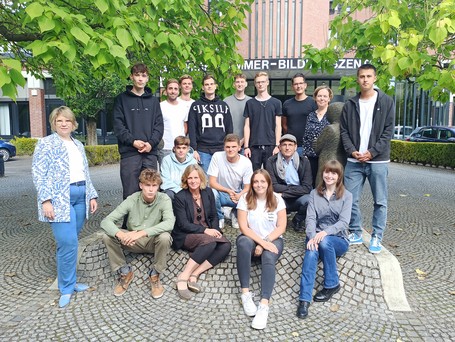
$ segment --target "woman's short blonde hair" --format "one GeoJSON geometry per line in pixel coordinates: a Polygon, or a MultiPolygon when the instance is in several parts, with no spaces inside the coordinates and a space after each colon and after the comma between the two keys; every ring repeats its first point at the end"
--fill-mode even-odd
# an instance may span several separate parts
{"type": "Polygon", "coordinates": [[[332,100],[334,96],[333,93],[333,92],[329,86],[325,85],[321,85],[315,89],[313,94],[313,98],[316,99],[316,97],[321,90],[326,89],[328,91],[329,95],[329,99],[332,100]]]}
{"type": "Polygon", "coordinates": [[[187,182],[189,174],[194,171],[197,171],[199,177],[201,181],[200,188],[201,189],[205,189],[207,186],[207,177],[202,167],[197,164],[193,164],[188,166],[187,166],[184,171],[181,178],[181,188],[184,189],[188,189],[188,184],[187,182]]]}
{"type": "Polygon", "coordinates": [[[49,117],[49,121],[51,126],[51,130],[55,132],[56,130],[56,120],[58,116],[62,116],[66,118],[67,119],[71,120],[73,127],[72,131],[74,131],[78,128],[78,124],[75,116],[71,109],[66,106],[61,106],[59,107],[54,109],[51,113],[49,117]]]}

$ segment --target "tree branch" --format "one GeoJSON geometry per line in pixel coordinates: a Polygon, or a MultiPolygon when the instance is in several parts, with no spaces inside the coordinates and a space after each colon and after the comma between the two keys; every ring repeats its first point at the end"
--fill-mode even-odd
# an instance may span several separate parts
{"type": "Polygon", "coordinates": [[[7,41],[12,42],[24,42],[33,41],[41,39],[43,35],[39,33],[31,33],[33,32],[25,33],[26,32],[20,33],[14,33],[6,27],[4,25],[0,25],[0,36],[3,36],[7,41]]]}

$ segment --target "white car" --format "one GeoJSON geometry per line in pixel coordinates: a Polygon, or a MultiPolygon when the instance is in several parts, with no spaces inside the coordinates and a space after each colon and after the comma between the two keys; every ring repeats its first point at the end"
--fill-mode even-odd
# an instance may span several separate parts
{"type": "Polygon", "coordinates": [[[399,126],[395,126],[393,139],[403,140],[409,137],[413,130],[413,127],[411,126],[404,126],[404,130],[402,125],[397,125],[399,126]],[[404,137],[403,135],[404,132],[404,137]]]}

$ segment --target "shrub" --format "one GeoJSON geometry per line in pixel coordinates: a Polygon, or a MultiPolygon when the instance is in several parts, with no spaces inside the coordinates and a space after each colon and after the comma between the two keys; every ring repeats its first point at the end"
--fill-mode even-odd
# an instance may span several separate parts
{"type": "Polygon", "coordinates": [[[99,165],[111,164],[118,163],[120,159],[120,155],[119,154],[117,145],[98,145],[96,146],[85,146],[86,155],[90,166],[99,165]]]}
{"type": "Polygon", "coordinates": [[[9,142],[12,144],[16,147],[16,153],[18,156],[29,155],[29,156],[33,155],[34,150],[37,143],[38,139],[33,138],[21,137],[15,137],[9,142]]]}
{"type": "Polygon", "coordinates": [[[455,144],[453,143],[414,142],[402,141],[396,140],[392,140],[391,149],[391,160],[401,162],[410,162],[433,165],[434,166],[441,166],[455,168],[455,144]]]}

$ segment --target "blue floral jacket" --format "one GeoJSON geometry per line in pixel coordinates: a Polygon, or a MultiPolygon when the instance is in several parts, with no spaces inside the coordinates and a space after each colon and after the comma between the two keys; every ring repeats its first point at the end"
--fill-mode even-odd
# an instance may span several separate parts
{"type": "MultiPolygon", "coordinates": [[[[70,222],[70,181],[69,158],[66,147],[63,142],[59,137],[57,133],[52,134],[39,140],[35,149],[33,157],[32,169],[33,181],[37,191],[37,199],[39,220],[45,222],[51,221],[45,217],[42,208],[42,203],[47,200],[51,200],[54,210],[55,218],[52,222],[70,222]]],[[[83,145],[79,141],[74,140],[77,147],[83,156],[84,170],[86,181],[86,218],[88,218],[90,207],[89,203],[91,199],[99,197],[90,179],[89,172],[88,163],[83,145]]]]}

